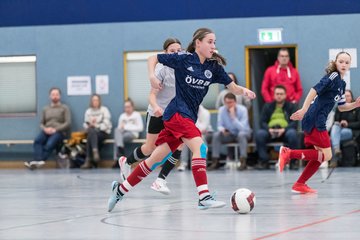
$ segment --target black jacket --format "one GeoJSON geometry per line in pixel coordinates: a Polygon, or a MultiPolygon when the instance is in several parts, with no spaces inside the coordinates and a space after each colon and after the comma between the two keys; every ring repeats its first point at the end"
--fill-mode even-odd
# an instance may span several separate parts
{"type": "MultiPolygon", "coordinates": [[[[274,100],[273,102],[265,104],[262,110],[261,117],[260,127],[263,129],[267,130],[269,129],[268,124],[270,120],[271,116],[275,110],[276,104],[276,103],[274,100]]],[[[286,101],[283,106],[283,110],[285,114],[285,117],[288,123],[288,126],[285,128],[288,129],[290,128],[297,129],[297,122],[292,120],[290,120],[290,116],[296,111],[296,107],[295,105],[291,103],[286,101]]]]}
{"type": "Polygon", "coordinates": [[[337,108],[335,115],[335,120],[336,122],[340,122],[342,120],[346,120],[348,123],[347,129],[348,128],[352,129],[353,133],[353,137],[355,138],[359,137],[360,133],[360,110],[359,108],[353,109],[355,110],[344,112],[340,112],[337,108]]]}

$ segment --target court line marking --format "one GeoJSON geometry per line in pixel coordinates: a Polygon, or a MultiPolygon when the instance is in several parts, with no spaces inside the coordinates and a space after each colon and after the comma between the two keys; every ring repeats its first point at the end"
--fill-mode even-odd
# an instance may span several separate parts
{"type": "MultiPolygon", "coordinates": [[[[236,231],[222,230],[208,230],[210,229],[205,230],[193,229],[173,228],[157,227],[135,226],[120,224],[109,222],[110,219],[125,215],[120,212],[116,215],[113,215],[105,217],[100,220],[100,222],[104,224],[122,228],[134,229],[145,230],[159,231],[178,232],[193,232],[200,233],[205,232],[205,233],[209,232],[218,233],[236,233],[236,231]]],[[[215,214],[228,215],[228,213],[225,213],[220,210],[224,208],[220,208],[217,210],[218,209],[213,209],[214,211],[210,214],[215,214]]],[[[169,211],[182,211],[187,208],[174,208],[171,210],[166,210],[169,211]]],[[[140,212],[133,212],[130,214],[139,213],[145,213],[142,211],[140,212]]],[[[152,212],[158,212],[155,208],[152,212]]],[[[157,206],[162,207],[169,204],[166,204],[161,206],[157,206]]],[[[187,202],[185,201],[177,201],[180,202],[187,202]]],[[[207,211],[212,211],[210,210],[204,210],[207,211]]],[[[237,214],[233,214],[234,216],[237,214]]],[[[186,201],[189,202],[191,201],[186,201]]]]}
{"type": "Polygon", "coordinates": [[[266,235],[259,237],[253,239],[255,240],[260,240],[264,239],[269,238],[287,233],[301,229],[313,226],[319,224],[334,220],[340,218],[345,217],[352,214],[359,213],[360,213],[360,209],[358,209],[344,214],[326,218],[325,219],[321,219],[317,221],[311,222],[310,223],[295,227],[294,227],[281,231],[266,235]]]}
{"type": "MultiPolygon", "coordinates": [[[[134,212],[137,213],[137,211],[141,211],[141,209],[143,213],[143,209],[147,209],[149,208],[158,206],[158,204],[152,204],[154,205],[143,206],[136,208],[127,209],[120,212],[108,213],[105,208],[103,213],[99,213],[87,215],[81,215],[72,217],[50,220],[41,222],[24,224],[13,226],[11,226],[0,228],[0,232],[10,230],[36,226],[63,222],[82,219],[87,218],[95,217],[108,216],[100,219],[100,220],[114,217],[123,215],[124,216],[133,214],[134,212]]],[[[178,204],[180,202],[184,202],[182,201],[173,201],[168,203],[168,205],[178,204]]]]}
{"type": "Polygon", "coordinates": [[[89,177],[91,178],[80,176],[82,175],[78,175],[75,177],[79,180],[87,181],[96,182],[104,182],[108,183],[110,182],[109,180],[94,178],[89,177]]]}

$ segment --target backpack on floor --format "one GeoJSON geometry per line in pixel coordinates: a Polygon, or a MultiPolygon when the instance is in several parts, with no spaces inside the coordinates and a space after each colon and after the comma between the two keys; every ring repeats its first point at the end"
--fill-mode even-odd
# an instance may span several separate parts
{"type": "Polygon", "coordinates": [[[57,162],[57,167],[60,168],[78,168],[85,162],[86,148],[86,144],[82,141],[87,138],[86,137],[86,132],[78,131],[80,132],[72,132],[70,138],[67,142],[62,148],[58,155],[57,162]]]}
{"type": "Polygon", "coordinates": [[[349,140],[341,144],[342,158],[340,164],[342,166],[346,167],[355,166],[357,162],[358,152],[358,146],[357,142],[353,140],[349,140]]]}

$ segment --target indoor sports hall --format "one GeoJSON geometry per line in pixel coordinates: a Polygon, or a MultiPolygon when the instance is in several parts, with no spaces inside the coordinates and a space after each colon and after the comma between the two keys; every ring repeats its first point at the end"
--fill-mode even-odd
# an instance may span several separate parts
{"type": "MultiPolygon", "coordinates": [[[[240,239],[360,239],[358,224],[360,220],[360,92],[360,72],[357,62],[360,34],[357,24],[360,20],[360,3],[355,0],[335,1],[317,0],[309,4],[305,2],[260,0],[249,2],[231,0],[223,3],[213,0],[171,2],[167,1],[31,0],[1,0],[0,8],[0,239],[240,239]],[[200,161],[184,148],[179,159],[169,158],[175,166],[162,183],[170,189],[167,195],[153,189],[164,168],[148,167],[150,157],[141,163],[133,163],[131,172],[123,180],[124,169],[119,156],[139,158],[142,144],[148,143],[150,119],[156,111],[167,114],[167,110],[154,107],[151,93],[158,97],[164,87],[171,86],[180,95],[168,99],[188,98],[193,100],[175,109],[182,117],[192,119],[187,113],[198,111],[197,120],[207,118],[207,129],[199,131],[198,138],[207,145],[207,156],[201,144],[201,168],[194,168],[200,161]],[[220,140],[220,157],[216,156],[215,136],[230,136],[234,128],[240,128],[238,109],[244,109],[249,131],[245,143],[235,136],[231,141],[220,140]],[[308,142],[314,135],[305,131],[304,121],[293,120],[295,112],[320,106],[314,115],[304,113],[317,130],[326,136],[309,146],[308,142]],[[156,90],[151,70],[156,72],[156,81],[162,76],[150,67],[151,56],[157,56],[156,61],[167,67],[167,77],[172,77],[173,85],[160,84],[156,90]],[[233,81],[244,88],[240,91],[245,97],[242,103],[234,96],[235,107],[231,107],[224,84],[209,84],[233,81]],[[165,57],[168,39],[174,40],[181,52],[165,57]],[[202,203],[208,200],[225,202],[225,206],[217,208],[202,203]],[[120,198],[112,211],[108,211],[111,197],[120,198]],[[136,112],[138,127],[126,131],[125,124],[134,124],[136,112]],[[188,106],[200,99],[200,88],[205,96],[194,109],[188,106]],[[197,176],[205,172],[206,184],[199,185],[197,176]],[[230,127],[223,127],[225,114],[233,121],[230,127]],[[290,126],[294,129],[295,137],[284,137],[290,126]],[[278,85],[284,92],[283,99],[276,97],[278,85]],[[291,142],[298,144],[285,156],[285,146],[291,148],[291,142]],[[216,58],[218,53],[226,59],[226,66],[216,58]],[[332,105],[320,105],[326,95],[332,105]],[[205,30],[204,38],[200,38],[197,30],[205,30]],[[288,102],[293,108],[291,113],[284,107],[288,102]],[[307,99],[313,89],[317,97],[307,99]],[[206,50],[211,48],[211,57],[205,57],[206,50]],[[120,185],[114,189],[113,181],[118,181],[120,185]],[[213,62],[217,68],[207,70],[213,62]],[[199,104],[206,111],[200,114],[199,104]],[[274,106],[270,114],[264,111],[274,106]],[[275,118],[282,124],[272,124],[275,118]],[[293,187],[301,183],[302,190],[293,187]],[[286,166],[281,173],[282,162],[286,166]]],[[[170,120],[160,115],[159,119],[167,124],[170,120]]],[[[186,122],[178,131],[187,131],[186,122]]]]}

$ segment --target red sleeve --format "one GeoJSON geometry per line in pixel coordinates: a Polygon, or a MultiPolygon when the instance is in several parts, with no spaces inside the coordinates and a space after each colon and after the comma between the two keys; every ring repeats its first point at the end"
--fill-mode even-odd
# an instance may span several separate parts
{"type": "Polygon", "coordinates": [[[297,70],[295,71],[296,73],[296,80],[295,91],[295,95],[294,100],[298,103],[300,100],[302,96],[303,92],[302,84],[301,83],[300,76],[297,70]]]}
{"type": "Polygon", "coordinates": [[[269,67],[265,72],[262,84],[261,91],[264,101],[268,103],[273,101],[273,96],[271,96],[271,92],[270,87],[271,89],[270,83],[271,71],[269,67]]]}

